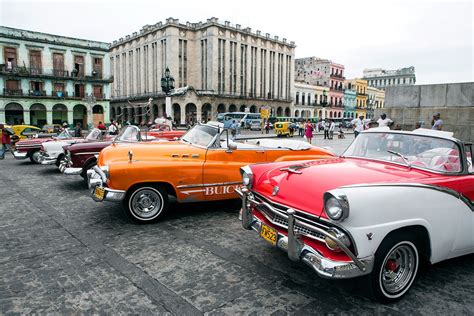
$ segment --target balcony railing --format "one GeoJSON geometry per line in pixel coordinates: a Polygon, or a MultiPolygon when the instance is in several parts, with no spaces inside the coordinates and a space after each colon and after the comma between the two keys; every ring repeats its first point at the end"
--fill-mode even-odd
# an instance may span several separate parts
{"type": "Polygon", "coordinates": [[[331,87],[330,90],[331,91],[333,92],[344,93],[344,89],[342,88],[337,88],[331,87]]]}
{"type": "Polygon", "coordinates": [[[33,96],[37,97],[46,96],[46,91],[42,90],[29,90],[28,94],[29,96],[33,96]]]}
{"type": "Polygon", "coordinates": [[[343,80],[345,79],[344,75],[343,77],[342,74],[334,74],[333,72],[330,76],[330,77],[337,78],[343,80]]]}
{"type": "Polygon", "coordinates": [[[67,79],[77,80],[94,81],[113,81],[113,75],[108,78],[104,78],[102,73],[92,71],[91,75],[86,75],[83,71],[79,73],[74,70],[70,72],[68,70],[60,69],[49,69],[39,68],[20,66],[13,66],[5,64],[0,64],[0,74],[12,75],[16,76],[25,77],[45,77],[67,79]]]}
{"type": "MultiPolygon", "coordinates": [[[[51,94],[47,94],[45,90],[29,90],[25,92],[21,89],[9,89],[3,88],[3,96],[18,96],[32,98],[58,98],[62,99],[66,98],[71,99],[82,99],[88,94],[84,93],[79,93],[77,94],[73,92],[70,96],[67,91],[51,91],[51,94]]],[[[107,96],[104,94],[95,94],[94,97],[98,100],[102,100],[107,99],[107,96]]]]}
{"type": "Polygon", "coordinates": [[[3,90],[3,94],[9,96],[22,96],[23,94],[23,93],[22,89],[8,89],[4,88],[3,90]]]}

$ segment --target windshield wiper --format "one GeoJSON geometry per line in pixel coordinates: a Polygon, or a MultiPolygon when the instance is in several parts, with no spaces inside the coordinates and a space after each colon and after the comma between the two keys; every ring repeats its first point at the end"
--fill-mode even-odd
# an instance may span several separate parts
{"type": "Polygon", "coordinates": [[[411,169],[412,166],[411,165],[407,158],[408,157],[406,157],[402,154],[398,152],[390,150],[387,150],[387,152],[397,156],[401,158],[402,158],[402,159],[409,168],[411,169]]]}

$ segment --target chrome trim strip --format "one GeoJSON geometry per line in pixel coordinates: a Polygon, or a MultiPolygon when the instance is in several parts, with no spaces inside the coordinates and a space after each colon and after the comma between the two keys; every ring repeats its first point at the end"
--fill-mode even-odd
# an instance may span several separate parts
{"type": "Polygon", "coordinates": [[[215,183],[203,184],[199,184],[181,185],[176,187],[177,189],[190,188],[206,187],[219,186],[229,185],[242,184],[241,180],[236,182],[231,182],[215,183]]]}
{"type": "Polygon", "coordinates": [[[92,155],[99,154],[99,152],[82,152],[78,153],[71,153],[74,155],[92,155]]]}
{"type": "Polygon", "coordinates": [[[453,196],[458,199],[462,201],[474,212],[474,207],[473,202],[468,198],[462,194],[450,188],[434,185],[415,183],[376,183],[372,184],[356,184],[338,187],[341,189],[348,188],[371,187],[413,187],[429,189],[439,191],[453,196]]]}

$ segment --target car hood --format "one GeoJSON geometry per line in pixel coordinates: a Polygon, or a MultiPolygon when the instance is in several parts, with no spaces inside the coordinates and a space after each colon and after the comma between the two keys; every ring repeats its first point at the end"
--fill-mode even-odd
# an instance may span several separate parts
{"type": "Polygon", "coordinates": [[[293,208],[307,212],[313,215],[327,217],[323,211],[323,194],[327,191],[343,186],[358,184],[404,182],[419,182],[431,174],[417,169],[410,169],[405,166],[359,159],[345,158],[333,158],[329,159],[288,163],[286,165],[280,164],[273,166],[259,175],[255,174],[254,190],[259,193],[277,203],[283,204],[293,208]],[[289,167],[296,168],[297,174],[284,169],[289,167]]]}
{"type": "Polygon", "coordinates": [[[139,162],[142,161],[155,161],[175,159],[183,159],[185,154],[186,159],[191,158],[192,155],[199,155],[198,158],[203,159],[205,158],[205,149],[191,145],[181,141],[164,141],[132,143],[114,143],[101,151],[98,162],[99,165],[108,165],[115,162],[125,162],[129,161],[129,151],[131,151],[133,155],[133,161],[139,162]]]}
{"type": "Polygon", "coordinates": [[[69,150],[72,154],[73,154],[77,153],[95,151],[99,151],[108,146],[113,142],[110,141],[86,141],[86,142],[71,144],[73,145],[67,145],[62,148],[69,150]]]}

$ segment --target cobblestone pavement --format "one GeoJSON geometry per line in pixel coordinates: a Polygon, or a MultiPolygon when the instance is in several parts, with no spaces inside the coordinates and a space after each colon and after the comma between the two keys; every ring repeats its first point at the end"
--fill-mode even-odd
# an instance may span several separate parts
{"type": "MultiPolygon", "coordinates": [[[[21,313],[148,313],[185,315],[204,314],[318,314],[322,313],[467,314],[474,312],[474,255],[448,261],[425,269],[405,299],[394,305],[381,305],[366,299],[361,283],[356,280],[333,281],[321,279],[302,263],[291,262],[284,253],[259,239],[254,232],[242,230],[238,219],[238,201],[176,205],[163,221],[149,225],[137,225],[130,222],[117,204],[92,202],[85,185],[79,177],[65,177],[53,166],[33,165],[26,161],[16,161],[10,156],[0,164],[0,314],[21,313]]],[[[320,145],[331,143],[337,152],[341,152],[350,140],[317,141],[320,145]]]]}

